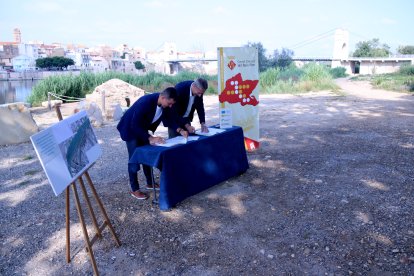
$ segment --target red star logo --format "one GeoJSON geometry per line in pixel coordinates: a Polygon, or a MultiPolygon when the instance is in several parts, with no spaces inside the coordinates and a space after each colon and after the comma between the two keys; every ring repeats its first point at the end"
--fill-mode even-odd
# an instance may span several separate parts
{"type": "Polygon", "coordinates": [[[236,65],[234,61],[232,59],[228,64],[227,66],[232,70],[233,70],[236,65]]]}

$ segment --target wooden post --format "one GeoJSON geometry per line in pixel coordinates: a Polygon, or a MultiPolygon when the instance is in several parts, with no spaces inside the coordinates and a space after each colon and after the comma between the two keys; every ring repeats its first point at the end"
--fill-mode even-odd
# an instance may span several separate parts
{"type": "Polygon", "coordinates": [[[90,215],[98,237],[102,237],[101,232],[98,226],[97,220],[94,212],[86,190],[85,187],[84,183],[82,179],[82,175],[78,178],[82,192],[87,204],[89,212],[90,215]]]}
{"type": "Polygon", "coordinates": [[[65,188],[66,202],[66,257],[67,263],[70,263],[71,259],[70,254],[70,211],[69,213],[70,207],[70,201],[69,199],[70,195],[69,186],[65,188]]]}
{"type": "Polygon", "coordinates": [[[86,226],[85,225],[84,219],[80,204],[79,198],[76,187],[75,182],[71,184],[75,198],[76,206],[81,224],[85,241],[87,250],[89,254],[92,264],[94,272],[95,275],[99,275],[99,274],[96,263],[93,253],[92,248],[92,243],[90,242],[86,226]]]}
{"type": "Polygon", "coordinates": [[[51,110],[51,101],[50,92],[48,92],[48,109],[51,110]]]}
{"type": "Polygon", "coordinates": [[[106,111],[105,100],[105,90],[102,90],[101,96],[102,106],[102,110],[103,114],[107,114],[104,112],[106,111]]]}
{"type": "Polygon", "coordinates": [[[56,109],[57,116],[59,120],[59,121],[63,120],[63,119],[60,108],[61,104],[59,103],[58,102],[55,106],[55,111],[56,109]]]}

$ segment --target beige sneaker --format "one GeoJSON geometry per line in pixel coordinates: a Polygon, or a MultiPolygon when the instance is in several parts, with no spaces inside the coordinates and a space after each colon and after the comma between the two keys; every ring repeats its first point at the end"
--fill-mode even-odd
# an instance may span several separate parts
{"type": "MultiPolygon", "coordinates": [[[[148,185],[147,184],[146,189],[151,190],[153,189],[153,185],[148,185]]],[[[155,184],[155,190],[160,190],[160,188],[159,184],[155,184]]]]}
{"type": "Polygon", "coordinates": [[[144,200],[148,199],[149,196],[146,194],[137,190],[138,191],[130,192],[131,196],[133,196],[135,198],[140,200],[144,200]]]}

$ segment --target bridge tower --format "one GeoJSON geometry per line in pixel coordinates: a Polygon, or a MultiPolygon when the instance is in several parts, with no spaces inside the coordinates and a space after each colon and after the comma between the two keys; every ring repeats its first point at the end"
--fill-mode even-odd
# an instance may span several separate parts
{"type": "Polygon", "coordinates": [[[341,60],[343,59],[347,59],[349,56],[349,33],[347,30],[343,29],[338,29],[335,31],[334,38],[334,47],[331,67],[333,68],[342,66],[341,65],[341,60]]]}

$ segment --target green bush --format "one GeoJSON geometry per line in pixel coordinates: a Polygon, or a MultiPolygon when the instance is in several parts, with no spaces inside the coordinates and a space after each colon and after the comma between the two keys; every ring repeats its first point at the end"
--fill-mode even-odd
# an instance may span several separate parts
{"type": "Polygon", "coordinates": [[[281,71],[279,77],[282,80],[286,81],[290,80],[294,82],[298,82],[302,76],[304,72],[304,71],[300,69],[295,66],[290,66],[284,70],[281,71]]]}
{"type": "Polygon", "coordinates": [[[281,71],[280,68],[270,68],[260,74],[259,79],[260,85],[263,87],[269,87],[275,85],[276,82],[278,81],[280,72],[281,71]]]}
{"type": "Polygon", "coordinates": [[[407,87],[408,91],[413,92],[414,92],[414,79],[409,79],[411,80],[406,80],[404,83],[405,86],[407,87]]]}
{"type": "Polygon", "coordinates": [[[293,80],[286,80],[288,81],[281,80],[277,80],[270,86],[262,86],[261,89],[261,93],[264,94],[282,94],[288,93],[293,94],[299,92],[299,91],[296,84],[295,84],[293,80]]]}
{"type": "Polygon", "coordinates": [[[399,70],[399,73],[403,75],[413,76],[414,74],[414,65],[404,65],[406,66],[401,66],[399,70]]]}
{"type": "Polygon", "coordinates": [[[329,72],[333,78],[342,78],[347,76],[346,72],[346,68],[342,67],[338,67],[334,68],[331,68],[329,71],[329,72]]]}
{"type": "Polygon", "coordinates": [[[291,65],[289,68],[282,70],[278,68],[271,68],[260,74],[261,93],[267,94],[280,93],[291,93],[291,94],[310,91],[330,90],[334,91],[338,91],[338,86],[333,82],[331,74],[326,66],[311,63],[306,65],[301,69],[291,65]]]}
{"type": "Polygon", "coordinates": [[[306,64],[303,68],[303,74],[301,78],[301,81],[306,81],[319,82],[327,80],[332,80],[332,77],[329,72],[326,66],[321,65],[314,63],[308,63],[310,64],[306,64]]]}

